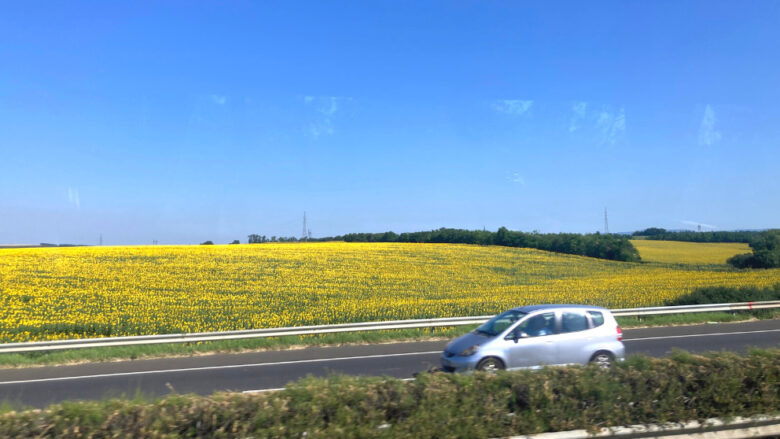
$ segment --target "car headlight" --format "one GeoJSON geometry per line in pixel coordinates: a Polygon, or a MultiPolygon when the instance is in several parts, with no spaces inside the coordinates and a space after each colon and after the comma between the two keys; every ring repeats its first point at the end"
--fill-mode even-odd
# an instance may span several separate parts
{"type": "Polygon", "coordinates": [[[464,350],[457,355],[461,356],[469,356],[473,355],[478,351],[479,347],[479,345],[474,345],[464,350]]]}

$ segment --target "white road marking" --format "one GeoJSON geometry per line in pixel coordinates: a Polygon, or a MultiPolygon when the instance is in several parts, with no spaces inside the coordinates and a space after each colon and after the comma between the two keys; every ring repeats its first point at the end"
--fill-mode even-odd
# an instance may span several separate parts
{"type": "Polygon", "coordinates": [[[658,339],[684,338],[691,337],[718,336],[738,335],[745,334],[761,333],[776,332],[780,332],[780,329],[771,329],[769,330],[745,331],[739,332],[717,333],[698,334],[680,335],[673,335],[657,337],[631,338],[624,338],[624,342],[633,341],[655,340],[658,339]]]}
{"type": "MultiPolygon", "coordinates": [[[[63,381],[100,378],[168,373],[214,370],[257,367],[274,366],[309,363],[316,363],[334,361],[342,361],[377,358],[440,354],[441,350],[434,351],[402,353],[392,354],[380,354],[360,356],[313,359],[260,363],[240,364],[186,368],[128,372],[124,372],[77,376],[59,377],[0,382],[0,385],[23,384],[29,383],[63,381]]],[[[655,337],[633,338],[625,338],[624,342],[693,337],[718,336],[725,336],[761,333],[780,332],[780,329],[701,334],[677,335],[655,337]]],[[[269,389],[260,391],[281,390],[279,389],[269,389]]]]}
{"type": "Polygon", "coordinates": [[[243,391],[240,393],[246,394],[257,393],[272,392],[279,391],[287,389],[283,387],[281,388],[270,388],[266,389],[248,390],[243,391]]]}
{"type": "MultiPolygon", "coordinates": [[[[282,387],[284,388],[270,388],[266,389],[248,390],[242,391],[241,393],[247,394],[256,393],[271,392],[285,390],[286,388],[282,387]]],[[[417,378],[403,378],[398,380],[402,381],[412,381],[416,379],[417,378]]]]}
{"type": "Polygon", "coordinates": [[[9,381],[0,382],[0,385],[19,384],[42,382],[62,381],[110,377],[129,376],[153,374],[198,371],[241,368],[285,365],[307,363],[313,363],[333,361],[343,361],[361,359],[396,357],[405,356],[422,355],[441,354],[441,349],[436,351],[416,352],[389,354],[381,354],[347,357],[341,357],[287,361],[260,363],[240,364],[186,368],[143,371],[110,373],[102,374],[49,378],[9,381]]]}

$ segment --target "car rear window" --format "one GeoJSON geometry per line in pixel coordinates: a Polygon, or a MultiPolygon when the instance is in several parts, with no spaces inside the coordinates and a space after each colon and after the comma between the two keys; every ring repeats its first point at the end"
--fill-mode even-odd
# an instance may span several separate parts
{"type": "Polygon", "coordinates": [[[589,316],[590,315],[593,326],[593,327],[597,327],[600,326],[604,324],[604,317],[602,313],[601,312],[593,311],[588,311],[589,316]]]}

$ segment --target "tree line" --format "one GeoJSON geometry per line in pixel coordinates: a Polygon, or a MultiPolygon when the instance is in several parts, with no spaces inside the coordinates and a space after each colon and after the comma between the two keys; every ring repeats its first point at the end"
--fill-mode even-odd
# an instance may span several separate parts
{"type": "Polygon", "coordinates": [[[275,236],[267,237],[266,235],[250,234],[248,237],[248,243],[251,244],[273,242],[292,242],[305,241],[305,239],[299,239],[295,237],[279,237],[275,236]]]}
{"type": "Polygon", "coordinates": [[[734,242],[748,243],[762,232],[756,231],[707,231],[703,232],[693,231],[671,231],[661,228],[652,227],[641,231],[636,231],[631,235],[635,237],[643,237],[650,240],[661,240],[710,243],[723,242],[721,243],[734,242]]]}
{"type": "Polygon", "coordinates": [[[640,261],[639,253],[626,236],[599,233],[589,234],[562,233],[554,234],[529,233],[509,230],[505,227],[501,227],[495,232],[480,230],[471,230],[443,228],[437,230],[397,234],[391,231],[382,233],[353,233],[340,236],[317,239],[325,241],[366,242],[443,243],[454,243],[532,248],[548,251],[621,261],[640,261]]]}

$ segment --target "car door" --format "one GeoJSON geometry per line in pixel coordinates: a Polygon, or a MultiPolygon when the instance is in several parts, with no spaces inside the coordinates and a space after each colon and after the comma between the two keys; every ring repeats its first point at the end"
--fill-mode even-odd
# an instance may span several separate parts
{"type": "Polygon", "coordinates": [[[592,343],[593,337],[593,331],[589,329],[589,323],[584,311],[576,310],[561,311],[559,334],[556,337],[556,364],[583,364],[588,362],[591,354],[588,347],[592,343]]]}
{"type": "Polygon", "coordinates": [[[505,339],[507,365],[508,369],[535,367],[543,365],[555,364],[556,360],[555,333],[555,312],[549,312],[530,316],[522,320],[516,327],[505,339]]]}

